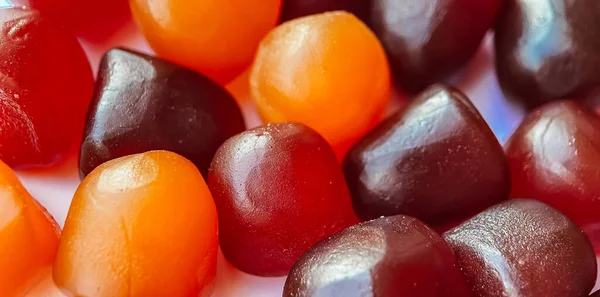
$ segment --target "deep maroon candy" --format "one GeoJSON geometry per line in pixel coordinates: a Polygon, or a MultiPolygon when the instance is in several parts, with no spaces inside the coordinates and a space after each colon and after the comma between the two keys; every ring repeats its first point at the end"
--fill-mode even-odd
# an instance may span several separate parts
{"type": "Polygon", "coordinates": [[[205,176],[214,154],[221,144],[231,136],[241,132],[245,129],[244,121],[239,108],[233,97],[221,87],[204,76],[161,59],[122,49],[114,49],[105,54],[100,64],[95,93],[89,112],[83,141],[80,152],[80,176],[85,176],[100,164],[112,159],[127,155],[153,150],[170,150],[191,160],[205,176]]]}
{"type": "Polygon", "coordinates": [[[589,240],[583,231],[556,210],[538,201],[518,199],[505,202],[489,209],[443,235],[455,252],[458,263],[466,277],[474,297],[504,297],[508,296],[521,297],[587,297],[594,286],[596,275],[596,258],[589,240]]]}
{"type": "Polygon", "coordinates": [[[312,296],[329,297],[469,297],[469,291],[465,281],[456,264],[454,255],[451,249],[441,237],[419,220],[404,216],[394,216],[366,222],[346,229],[319,243],[304,254],[294,266],[287,279],[282,297],[307,297],[312,296]]]}
{"type": "Polygon", "coordinates": [[[493,25],[501,5],[502,0],[367,0],[373,4],[367,22],[381,41],[388,54],[395,81],[405,90],[412,92],[418,92],[461,69],[476,52],[485,34],[493,25]]]}
{"type": "Polygon", "coordinates": [[[600,291],[598,291],[593,294],[589,296],[591,297],[600,297],[600,291]]]}
{"type": "Polygon", "coordinates": [[[401,214],[409,215],[433,224],[445,224],[457,219],[463,219],[507,198],[510,190],[510,177],[504,152],[491,130],[467,97],[455,89],[443,86],[434,86],[420,95],[404,109],[383,122],[353,147],[344,160],[344,171],[352,196],[356,212],[364,219],[401,214]]]}
{"type": "Polygon", "coordinates": [[[594,0],[505,0],[504,12],[497,25],[495,34],[496,52],[496,67],[500,84],[507,96],[520,101],[531,107],[553,100],[579,95],[600,84],[600,1],[594,0]]]}
{"type": "Polygon", "coordinates": [[[371,0],[284,0],[281,16],[281,22],[282,22],[301,17],[330,11],[343,10],[354,14],[361,18],[367,17],[371,0]]]}

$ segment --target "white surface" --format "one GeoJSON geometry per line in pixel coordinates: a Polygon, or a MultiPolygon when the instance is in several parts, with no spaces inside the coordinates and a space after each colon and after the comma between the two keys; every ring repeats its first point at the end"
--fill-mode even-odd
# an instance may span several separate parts
{"type": "MultiPolygon", "coordinates": [[[[457,79],[457,86],[470,97],[486,119],[500,140],[504,142],[516,127],[523,115],[523,111],[507,103],[500,92],[493,69],[493,61],[491,49],[491,40],[488,36],[485,44],[464,72],[462,79],[457,79]]],[[[77,173],[76,148],[74,148],[72,155],[69,159],[58,167],[48,170],[33,172],[19,172],[22,181],[31,194],[41,202],[55,217],[59,224],[63,224],[67,213],[71,198],[79,182],[77,173]]],[[[219,260],[219,268],[217,286],[214,297],[270,297],[281,296],[281,291],[285,278],[272,279],[249,276],[238,271],[225,262],[221,256],[219,260]]],[[[146,52],[151,52],[133,24],[129,24],[116,34],[112,39],[101,45],[93,45],[83,41],[82,43],[88,52],[94,71],[97,67],[101,54],[113,46],[124,46],[146,52]]],[[[247,121],[251,127],[259,124],[256,115],[253,111],[250,103],[246,101],[243,105],[247,121]]],[[[394,109],[401,105],[400,101],[393,101],[390,108],[394,109]]],[[[6,0],[0,0],[0,4],[6,0]]]]}

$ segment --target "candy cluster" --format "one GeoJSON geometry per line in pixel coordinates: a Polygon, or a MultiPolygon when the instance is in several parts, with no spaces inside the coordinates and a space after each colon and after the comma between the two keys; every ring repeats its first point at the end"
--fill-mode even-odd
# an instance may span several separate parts
{"type": "Polygon", "coordinates": [[[587,106],[599,82],[600,52],[600,1],[588,0],[164,0],[58,1],[14,1],[23,7],[0,9],[0,208],[0,297],[29,297],[80,296],[85,297],[209,297],[213,292],[219,246],[227,260],[241,271],[261,277],[287,276],[282,297],[589,297],[596,282],[597,266],[594,248],[586,232],[600,225],[600,118],[587,106]],[[489,31],[494,31],[498,80],[506,96],[530,109],[528,114],[503,148],[468,96],[446,82],[458,77],[489,31]],[[63,230],[22,185],[11,168],[51,167],[61,162],[76,143],[79,147],[79,172],[82,180],[73,198],[63,230]],[[117,23],[130,12],[156,55],[148,55],[124,48],[113,48],[103,56],[96,78],[76,37],[98,38],[98,24],[117,23]],[[223,86],[247,70],[247,89],[264,124],[248,130],[238,102],[223,86]],[[399,110],[384,117],[394,88],[412,98],[399,110]]]}

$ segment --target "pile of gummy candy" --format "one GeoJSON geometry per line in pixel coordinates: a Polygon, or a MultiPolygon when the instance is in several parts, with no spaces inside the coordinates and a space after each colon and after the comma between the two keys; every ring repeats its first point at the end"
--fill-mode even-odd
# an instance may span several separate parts
{"type": "Polygon", "coordinates": [[[13,0],[18,7],[0,9],[0,160],[0,297],[80,296],[85,297],[205,297],[213,294],[219,245],[227,261],[243,272],[262,277],[286,276],[282,297],[590,297],[597,274],[596,256],[590,237],[600,223],[600,121],[587,99],[600,87],[600,0],[291,0],[13,0]],[[487,32],[494,31],[495,67],[504,95],[530,111],[503,148],[467,95],[443,82],[457,75],[474,56],[487,32]],[[73,198],[63,230],[22,185],[12,169],[52,167],[64,160],[74,145],[79,145],[79,170],[82,180],[73,198]],[[96,78],[76,36],[116,26],[130,12],[156,56],[119,47],[104,54],[96,78]],[[235,97],[223,86],[248,69],[247,86],[264,126],[248,130],[235,97]],[[393,88],[413,98],[402,108],[384,119],[393,88]]]}

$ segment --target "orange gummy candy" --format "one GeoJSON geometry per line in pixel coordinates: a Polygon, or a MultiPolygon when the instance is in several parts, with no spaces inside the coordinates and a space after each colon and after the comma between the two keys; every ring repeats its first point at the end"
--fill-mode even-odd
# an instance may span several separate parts
{"type": "Polygon", "coordinates": [[[192,162],[174,153],[163,151],[152,151],[111,160],[99,166],[84,179],[76,192],[67,217],[54,268],[54,279],[58,286],[77,296],[110,297],[179,297],[208,296],[215,278],[218,243],[216,209],[211,195],[203,178],[192,162]]]}
{"type": "Polygon", "coordinates": [[[333,12],[300,18],[283,24],[274,30],[261,42],[252,70],[250,79],[251,91],[261,117],[265,122],[299,122],[313,128],[329,141],[340,159],[353,144],[379,122],[390,97],[390,72],[386,56],[381,44],[369,28],[353,15],[346,12],[333,12]]]}
{"type": "Polygon", "coordinates": [[[225,83],[231,80],[250,65],[260,40],[277,24],[281,8],[281,0],[262,0],[258,1],[240,0],[130,0],[133,15],[150,45],[159,56],[166,59],[197,71],[220,83],[225,83]]]}
{"type": "Polygon", "coordinates": [[[27,192],[11,169],[4,163],[0,161],[0,296],[13,297],[19,297],[23,296],[33,289],[43,278],[44,270],[51,266],[54,260],[58,244],[59,228],[55,221],[39,203],[27,192]]]}

